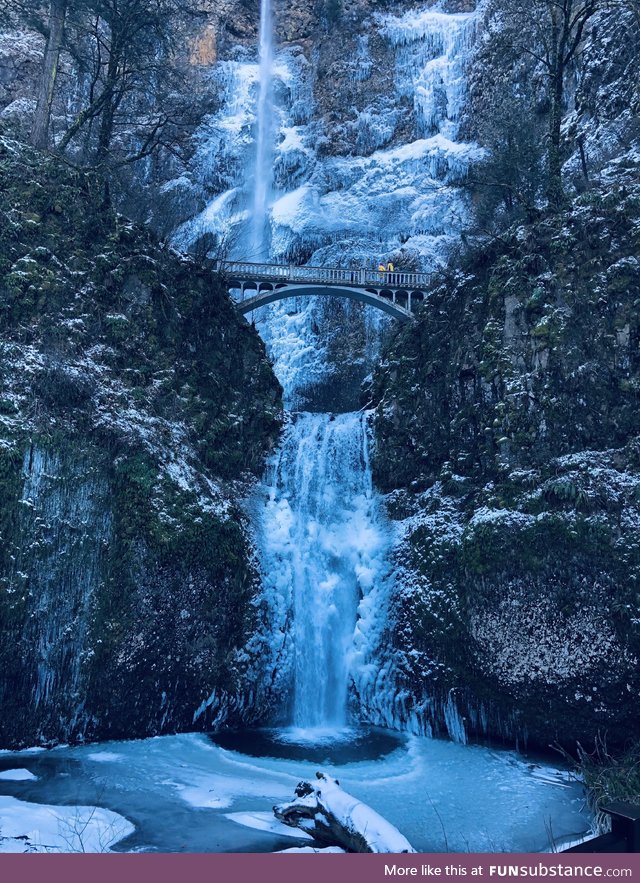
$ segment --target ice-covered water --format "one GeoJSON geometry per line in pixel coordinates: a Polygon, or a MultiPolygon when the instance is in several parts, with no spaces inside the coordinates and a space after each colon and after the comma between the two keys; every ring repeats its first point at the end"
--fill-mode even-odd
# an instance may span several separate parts
{"type": "MultiPolygon", "coordinates": [[[[276,824],[271,812],[272,804],[289,799],[300,779],[313,777],[318,767],[338,778],[343,787],[387,818],[421,851],[535,851],[550,848],[550,836],[559,842],[588,828],[588,820],[581,812],[581,788],[553,767],[525,760],[512,753],[410,736],[382,758],[323,764],[296,759],[251,756],[221,748],[202,735],[184,735],[61,749],[35,754],[0,754],[0,767],[28,768],[38,779],[0,782],[0,794],[49,806],[34,808],[23,824],[35,833],[46,817],[51,827],[51,816],[41,811],[59,803],[59,817],[74,819],[74,805],[105,807],[100,813],[115,813],[102,836],[128,833],[124,819],[136,826],[115,848],[123,850],[197,851],[270,851],[295,845],[296,832],[276,824]]],[[[0,829],[4,830],[7,811],[0,797],[0,829]]]]}

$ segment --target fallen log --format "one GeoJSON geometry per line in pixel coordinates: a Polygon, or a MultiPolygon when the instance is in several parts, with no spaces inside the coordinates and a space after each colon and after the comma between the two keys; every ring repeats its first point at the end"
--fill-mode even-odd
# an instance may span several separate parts
{"type": "Polygon", "coordinates": [[[340,788],[338,781],[322,773],[316,772],[317,783],[301,782],[295,789],[296,798],[292,802],[273,807],[274,815],[284,824],[301,829],[321,844],[344,847],[348,852],[363,853],[414,853],[415,851],[403,835],[390,823],[371,808],[340,788]]]}

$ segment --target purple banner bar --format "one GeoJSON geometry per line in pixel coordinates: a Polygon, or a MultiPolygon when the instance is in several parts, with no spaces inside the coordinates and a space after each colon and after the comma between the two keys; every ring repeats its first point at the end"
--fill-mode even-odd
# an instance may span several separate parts
{"type": "Polygon", "coordinates": [[[479,878],[488,883],[509,878],[554,880],[558,878],[601,879],[621,879],[640,883],[640,854],[454,854],[380,855],[177,854],[111,854],[107,855],[57,854],[0,855],[0,881],[10,883],[122,883],[252,883],[377,883],[401,880],[465,879],[465,883],[479,878]]]}

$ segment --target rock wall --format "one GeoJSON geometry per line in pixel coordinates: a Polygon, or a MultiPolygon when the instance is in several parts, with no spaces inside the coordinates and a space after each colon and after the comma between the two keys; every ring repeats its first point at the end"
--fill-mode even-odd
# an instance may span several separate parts
{"type": "Polygon", "coordinates": [[[605,188],[595,188],[576,198],[570,210],[511,230],[489,247],[480,249],[435,284],[416,323],[399,334],[374,377],[376,446],[373,466],[378,483],[389,492],[389,510],[398,523],[395,553],[399,589],[394,596],[387,640],[394,650],[380,652],[396,673],[395,690],[385,702],[366,696],[373,718],[395,717],[446,733],[445,705],[454,702],[465,732],[528,739],[545,746],[555,741],[591,743],[599,731],[619,745],[638,733],[639,577],[640,470],[639,450],[640,330],[637,299],[640,288],[637,233],[640,199],[634,172],[623,172],[605,188]],[[404,693],[404,705],[393,698],[404,693]]]}
{"type": "Polygon", "coordinates": [[[238,315],[213,275],[155,243],[150,236],[96,202],[97,181],[6,139],[0,141],[1,209],[7,221],[0,242],[0,318],[2,357],[0,394],[0,744],[5,747],[83,738],[131,737],[208,726],[225,719],[251,719],[262,712],[269,698],[256,695],[242,650],[257,624],[258,611],[250,604],[259,584],[241,503],[280,431],[280,390],[256,332],[238,315]]]}

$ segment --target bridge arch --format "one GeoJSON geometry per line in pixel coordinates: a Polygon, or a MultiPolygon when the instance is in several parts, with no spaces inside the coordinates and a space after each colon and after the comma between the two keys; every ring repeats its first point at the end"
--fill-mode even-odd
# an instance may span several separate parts
{"type": "MultiPolygon", "coordinates": [[[[408,322],[414,317],[408,309],[397,302],[397,293],[390,289],[383,289],[379,290],[352,287],[342,284],[337,284],[329,286],[318,284],[281,284],[273,286],[268,283],[259,283],[259,289],[256,294],[237,303],[237,307],[240,313],[245,314],[268,304],[285,299],[306,296],[324,296],[343,297],[372,306],[403,322],[408,322]]],[[[242,290],[255,290],[255,288],[248,289],[248,285],[243,285],[242,290]]]]}

